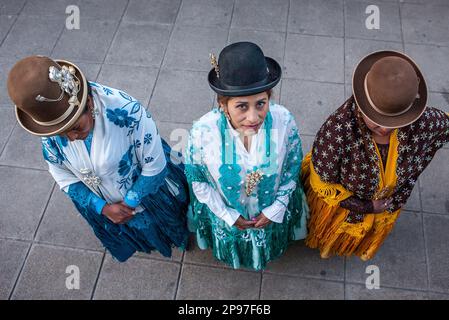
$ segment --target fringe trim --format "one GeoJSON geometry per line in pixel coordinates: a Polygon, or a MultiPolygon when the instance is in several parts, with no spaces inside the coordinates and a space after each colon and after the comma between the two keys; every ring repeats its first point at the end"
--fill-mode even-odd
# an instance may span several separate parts
{"type": "Polygon", "coordinates": [[[338,202],[344,200],[341,198],[347,198],[348,192],[336,196],[336,191],[341,188],[335,188],[335,184],[327,188],[322,187],[323,182],[316,183],[316,179],[311,160],[310,152],[304,159],[302,166],[302,179],[306,195],[310,210],[309,233],[306,239],[306,245],[311,248],[318,248],[322,258],[327,258],[333,255],[346,256],[358,255],[364,261],[371,259],[379,249],[388,235],[392,230],[400,210],[393,213],[371,214],[365,215],[363,222],[356,224],[352,224],[344,222],[350,210],[339,207],[338,202]],[[325,195],[329,196],[334,199],[326,199],[325,195]]]}

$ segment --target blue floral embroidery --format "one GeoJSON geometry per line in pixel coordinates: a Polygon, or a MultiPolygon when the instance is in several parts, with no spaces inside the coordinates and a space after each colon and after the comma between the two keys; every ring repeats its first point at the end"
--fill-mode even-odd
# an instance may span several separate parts
{"type": "Polygon", "coordinates": [[[139,141],[138,139],[134,141],[134,145],[135,149],[136,149],[140,148],[142,144],[141,145],[140,139],[139,141]]]}
{"type": "Polygon", "coordinates": [[[154,158],[152,157],[147,157],[144,159],[145,163],[146,164],[150,163],[154,161],[154,158]]]}
{"type": "Polygon", "coordinates": [[[62,164],[65,159],[65,157],[61,152],[54,138],[42,138],[42,150],[45,161],[46,160],[54,164],[62,164]]]}
{"type": "Polygon", "coordinates": [[[113,95],[113,91],[109,88],[103,86],[103,90],[104,92],[107,96],[111,94],[112,95],[113,95]]]}
{"type": "Polygon", "coordinates": [[[119,171],[118,171],[121,176],[125,176],[130,172],[132,164],[133,164],[133,153],[132,153],[134,146],[130,146],[128,150],[122,157],[122,158],[119,163],[119,171]]]}
{"type": "Polygon", "coordinates": [[[248,217],[240,202],[239,203],[241,184],[241,179],[240,175],[241,167],[237,163],[237,155],[235,149],[235,141],[230,138],[228,130],[226,130],[226,121],[223,113],[218,121],[218,125],[220,129],[222,136],[222,164],[219,169],[220,174],[220,178],[218,180],[222,188],[223,193],[233,208],[240,212],[244,218],[248,218],[248,217]],[[233,164],[226,164],[226,153],[228,153],[231,152],[233,159],[233,164]],[[226,146],[225,141],[230,141],[232,145],[232,150],[229,150],[229,146],[226,146]]]}
{"type": "Polygon", "coordinates": [[[144,140],[144,144],[151,144],[153,138],[151,133],[146,133],[148,134],[145,134],[144,140]]]}
{"type": "Polygon", "coordinates": [[[107,118],[116,125],[117,125],[122,128],[125,127],[129,128],[136,120],[132,117],[128,117],[128,111],[120,109],[121,108],[115,108],[114,110],[108,109],[107,110],[107,118]]]}
{"type": "Polygon", "coordinates": [[[119,163],[118,167],[118,171],[119,175],[123,177],[123,178],[116,182],[119,184],[119,190],[123,189],[127,190],[138,178],[141,172],[141,170],[136,161],[134,163],[134,149],[135,149],[134,145],[131,145],[126,153],[122,157],[119,163]]]}

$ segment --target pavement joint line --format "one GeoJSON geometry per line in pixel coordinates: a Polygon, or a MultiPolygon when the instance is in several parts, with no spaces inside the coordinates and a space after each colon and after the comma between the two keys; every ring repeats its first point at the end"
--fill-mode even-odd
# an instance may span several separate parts
{"type": "Polygon", "coordinates": [[[151,257],[152,254],[148,254],[144,253],[145,252],[139,252],[139,255],[136,255],[132,257],[134,258],[142,260],[149,260],[154,261],[165,262],[175,264],[182,264],[182,261],[168,258],[159,257],[153,256],[155,257],[151,257]],[[141,254],[147,254],[144,256],[141,254]]]}
{"type": "Polygon", "coordinates": [[[257,271],[245,269],[234,269],[226,265],[216,265],[203,263],[195,262],[183,262],[183,264],[198,267],[204,267],[221,270],[225,270],[238,272],[242,272],[246,273],[255,274],[260,273],[260,271],[257,271]]]}
{"type": "Polygon", "coordinates": [[[343,283],[345,282],[344,278],[340,279],[332,278],[325,278],[318,276],[303,274],[299,274],[280,272],[278,272],[266,270],[265,269],[264,274],[268,275],[277,276],[290,277],[303,279],[308,280],[326,281],[336,283],[343,283]]]}
{"type": "Polygon", "coordinates": [[[347,85],[343,82],[334,82],[330,81],[314,80],[301,78],[287,77],[283,77],[283,80],[294,80],[298,81],[311,82],[323,84],[332,84],[343,85],[347,85]]]}
{"type": "Polygon", "coordinates": [[[401,38],[402,50],[405,54],[405,45],[404,32],[402,18],[402,12],[400,3],[398,2],[399,18],[400,24],[401,38]]]}
{"type": "MultiPolygon", "coordinates": [[[[10,140],[17,125],[17,122],[15,122],[9,133],[7,138],[1,150],[0,151],[0,160],[3,153],[6,148],[6,147],[10,140]]],[[[1,167],[1,163],[0,165],[1,167]]]]}
{"type": "Polygon", "coordinates": [[[55,49],[64,32],[65,28],[66,28],[64,24],[61,28],[61,29],[57,38],[50,52],[49,56],[52,57],[55,49]]]}
{"type": "Polygon", "coordinates": [[[427,285],[427,290],[429,290],[431,281],[430,282],[431,277],[430,277],[429,258],[428,250],[427,241],[428,243],[425,230],[424,219],[424,214],[421,214],[421,221],[422,231],[424,246],[424,255],[425,259],[426,271],[427,279],[426,277],[427,285]]]}
{"type": "Polygon", "coordinates": [[[0,47],[2,46],[9,34],[19,17],[19,15],[4,15],[7,16],[15,16],[13,23],[12,23],[4,37],[0,42],[0,47]]]}
{"type": "Polygon", "coordinates": [[[98,269],[98,274],[97,272],[96,278],[94,284],[92,288],[92,292],[90,298],[90,300],[93,300],[96,290],[98,283],[100,277],[101,271],[103,267],[106,255],[106,254],[105,250],[103,253],[102,260],[98,269]]]}
{"type": "Polygon", "coordinates": [[[4,164],[0,163],[0,168],[3,167],[16,169],[20,169],[23,170],[23,169],[36,171],[41,172],[48,172],[48,169],[44,169],[29,167],[21,166],[17,166],[6,164],[4,164]]]}
{"type": "MultiPolygon", "coordinates": [[[[382,288],[388,289],[392,289],[408,291],[412,292],[425,293],[444,293],[444,290],[443,292],[439,292],[437,291],[424,289],[410,288],[394,286],[384,285],[380,284],[380,289],[384,289],[382,288]]],[[[363,288],[365,285],[365,283],[361,282],[352,281],[348,281],[347,284],[350,285],[362,286],[363,288]]],[[[449,292],[449,291],[446,293],[447,295],[449,292]]],[[[375,291],[375,290],[376,289],[372,290],[375,291]]]]}
{"type": "Polygon", "coordinates": [[[447,218],[449,219],[449,213],[433,212],[422,210],[421,209],[421,214],[422,212],[423,216],[431,217],[429,216],[438,216],[442,217],[447,218]]]}
{"type": "Polygon", "coordinates": [[[113,35],[111,39],[107,50],[101,62],[101,63],[97,76],[97,79],[101,73],[103,66],[105,63],[106,59],[114,41],[115,40],[119,29],[122,23],[125,13],[127,12],[130,1],[131,0],[128,0],[120,18],[119,18],[116,29],[114,31],[113,35]]]}
{"type": "MultiPolygon", "coordinates": [[[[234,0],[233,3],[231,12],[231,16],[228,27],[228,30],[226,44],[229,44],[231,31],[233,19],[234,17],[235,4],[236,0],[234,0]]],[[[218,52],[217,54],[219,54],[218,52]]]]}
{"type": "Polygon", "coordinates": [[[46,212],[54,191],[55,190],[56,182],[53,181],[53,184],[50,190],[49,195],[46,202],[44,209],[43,209],[38,223],[33,236],[33,241],[35,241],[39,228],[40,227],[46,212]]]}
{"type": "Polygon", "coordinates": [[[179,17],[179,14],[183,5],[183,0],[181,0],[176,13],[175,19],[170,30],[168,38],[165,45],[163,56],[160,63],[158,72],[157,72],[153,87],[152,88],[148,103],[145,108],[149,108],[149,107],[153,98],[160,74],[163,68],[166,57],[167,52],[176,26],[177,26],[177,22],[179,17]]]}
{"type": "Polygon", "coordinates": [[[29,256],[31,249],[33,245],[34,244],[30,243],[26,254],[21,266],[21,267],[17,275],[8,297],[8,300],[11,300],[20,278],[23,272],[24,267],[29,256]]]}
{"type": "Polygon", "coordinates": [[[39,241],[34,241],[30,243],[34,246],[38,246],[50,248],[55,249],[62,250],[66,249],[70,251],[77,251],[86,253],[99,254],[104,253],[104,250],[89,249],[64,245],[51,243],[39,241]]]}
{"type": "Polygon", "coordinates": [[[181,278],[184,265],[181,261],[180,265],[177,278],[176,285],[173,298],[172,300],[177,300],[178,292],[180,285],[181,278]]]}
{"type": "Polygon", "coordinates": [[[262,295],[263,283],[263,278],[264,274],[263,269],[260,273],[259,286],[258,296],[258,300],[261,300],[262,295]]]}
{"type": "Polygon", "coordinates": [[[18,19],[27,3],[27,1],[24,1],[24,3],[18,13],[15,15],[16,17],[14,21],[8,30],[4,37],[0,43],[0,47],[1,47],[8,36],[9,36],[10,32],[17,22],[18,19]]]}

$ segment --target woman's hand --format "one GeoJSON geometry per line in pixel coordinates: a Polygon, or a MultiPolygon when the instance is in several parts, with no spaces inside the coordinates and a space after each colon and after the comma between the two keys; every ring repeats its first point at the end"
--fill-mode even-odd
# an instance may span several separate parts
{"type": "Polygon", "coordinates": [[[240,230],[244,230],[249,228],[253,228],[256,223],[256,221],[250,221],[245,219],[241,216],[239,216],[239,217],[234,224],[234,226],[238,228],[240,230]]]}
{"type": "Polygon", "coordinates": [[[134,217],[135,213],[134,209],[131,208],[122,203],[117,203],[113,204],[107,204],[103,207],[102,214],[104,215],[115,224],[123,224],[127,222],[132,218],[134,217]]]}
{"type": "Polygon", "coordinates": [[[263,228],[267,226],[273,222],[270,220],[261,212],[255,219],[256,222],[255,227],[256,228],[263,228]]]}
{"type": "Polygon", "coordinates": [[[388,208],[392,203],[393,199],[391,198],[386,198],[388,199],[376,200],[372,200],[373,206],[373,213],[381,213],[387,210],[388,208]]]}

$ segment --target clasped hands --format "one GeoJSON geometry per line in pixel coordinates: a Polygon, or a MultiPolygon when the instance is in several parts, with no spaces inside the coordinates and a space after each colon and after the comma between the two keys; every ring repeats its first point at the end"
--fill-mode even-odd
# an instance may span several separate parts
{"type": "Polygon", "coordinates": [[[120,202],[112,204],[107,204],[103,207],[102,212],[103,216],[104,215],[115,224],[124,224],[128,222],[129,220],[133,218],[136,213],[134,208],[130,207],[123,202],[123,201],[120,202]]]}
{"type": "Polygon", "coordinates": [[[240,230],[244,230],[250,228],[258,228],[260,229],[265,227],[272,223],[272,221],[267,218],[263,213],[260,213],[259,215],[251,220],[247,220],[240,216],[239,217],[234,224],[235,228],[236,227],[240,230]]]}

